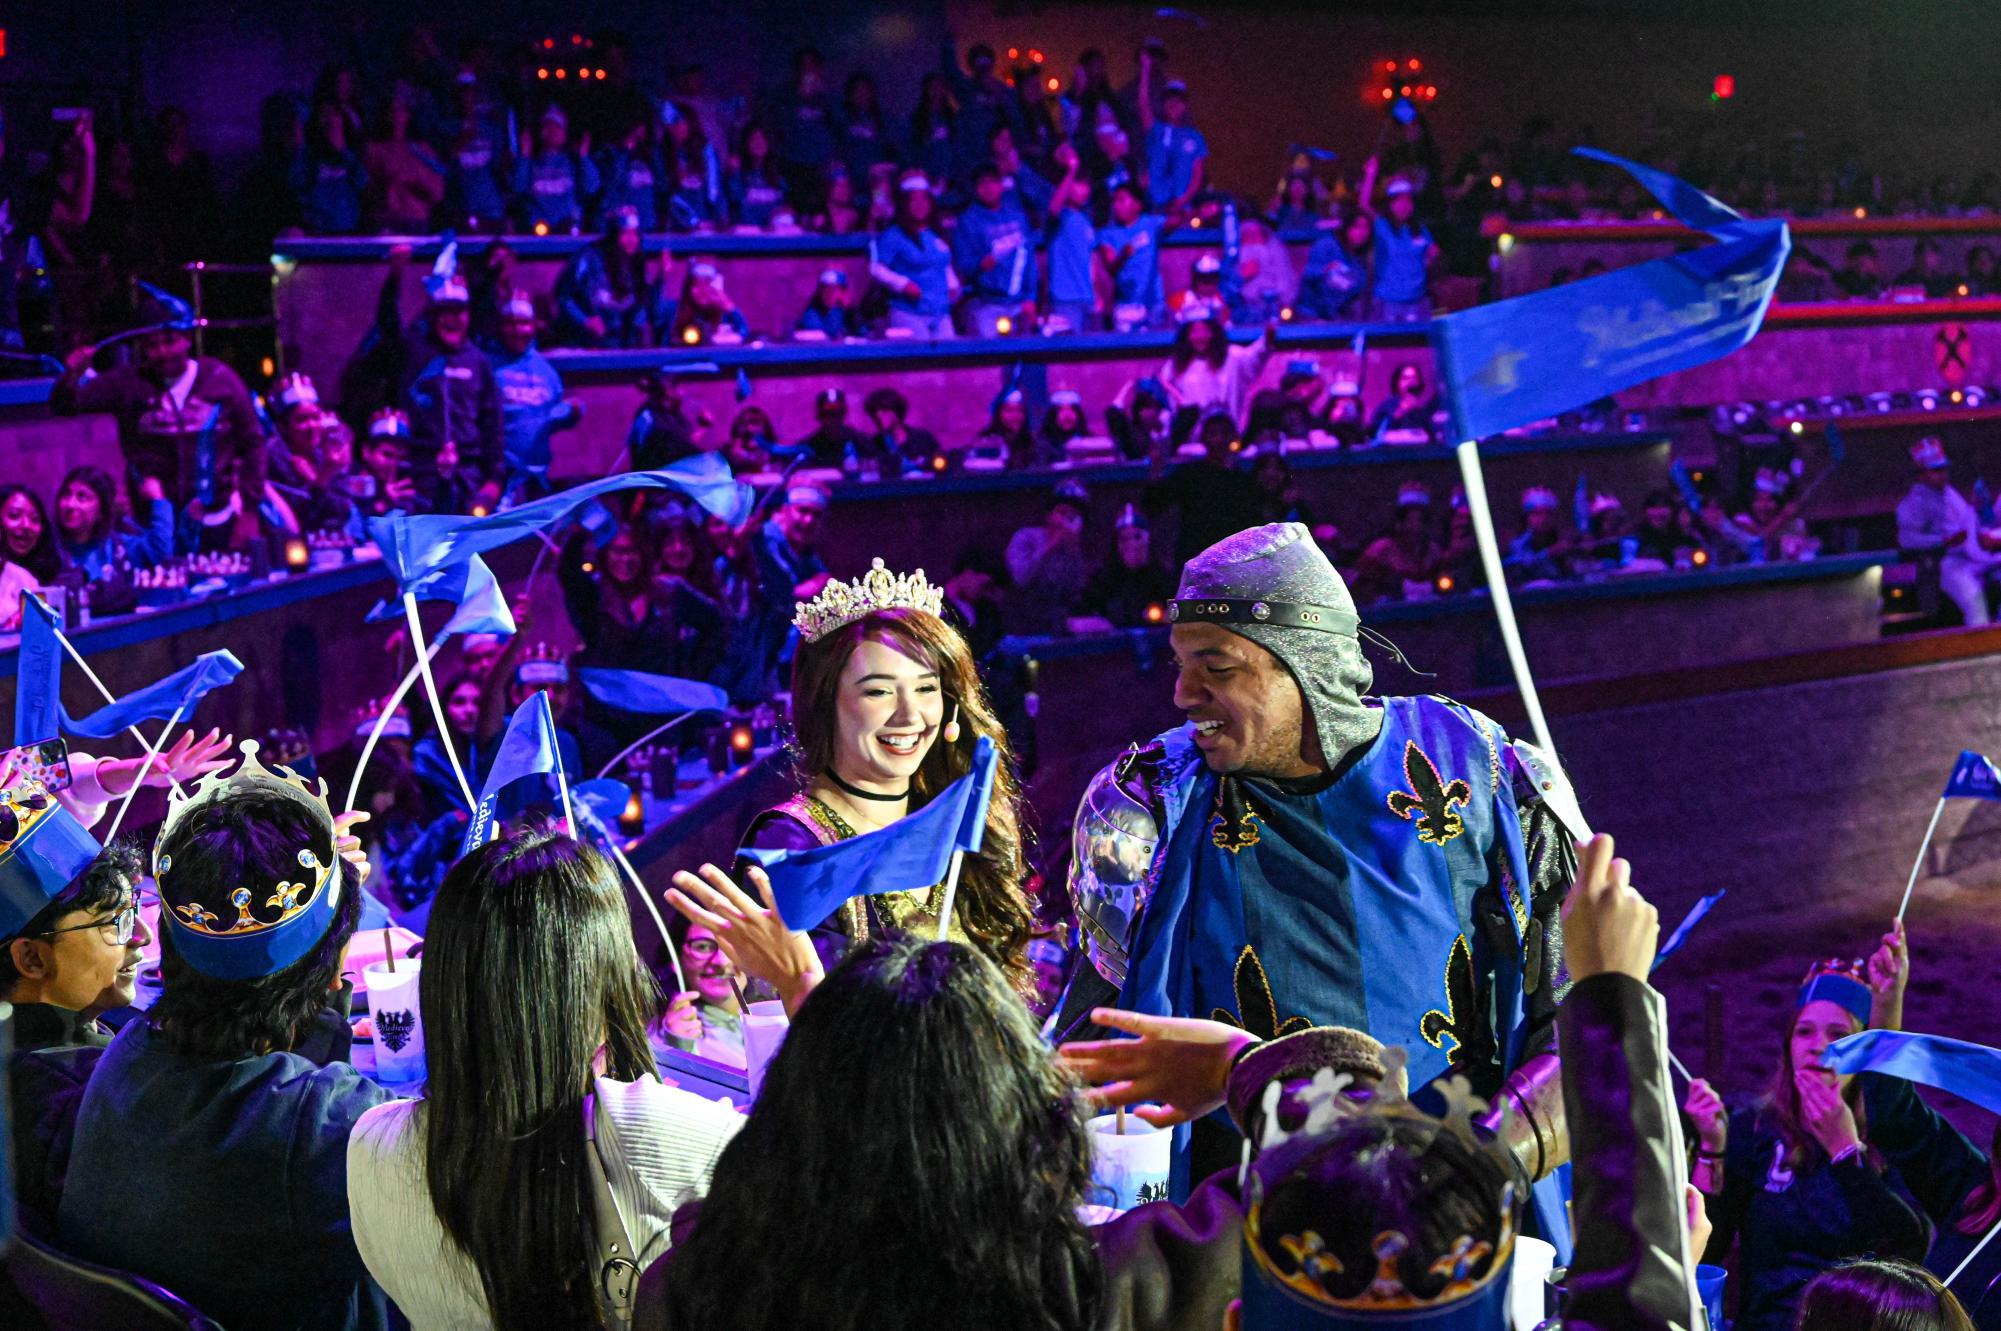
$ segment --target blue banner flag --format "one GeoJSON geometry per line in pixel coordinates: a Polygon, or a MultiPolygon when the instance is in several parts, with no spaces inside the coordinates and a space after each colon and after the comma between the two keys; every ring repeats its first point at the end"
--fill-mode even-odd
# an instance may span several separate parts
{"type": "Polygon", "coordinates": [[[1478,440],[1560,414],[1641,382],[1716,359],[1741,347],[1758,332],[1790,248],[1789,234],[1784,221],[1745,218],[1681,180],[1601,152],[1580,148],[1577,154],[1625,169],[1682,224],[1715,237],[1719,243],[1532,294],[1465,310],[1432,320],[1431,337],[1457,440],[1478,440]]]}
{"type": "Polygon", "coordinates": [[[944,881],[954,851],[976,852],[986,819],[986,805],[992,789],[995,752],[991,740],[982,736],[975,748],[972,769],[919,810],[878,831],[802,851],[746,849],[742,855],[765,868],[780,917],[791,929],[804,930],[819,925],[842,903],[854,897],[928,888],[944,881]]]}
{"type": "Polygon", "coordinates": [[[558,773],[561,759],[555,726],[546,690],[537,689],[515,712],[502,737],[462,843],[460,855],[467,854],[492,839],[496,830],[494,816],[499,796],[506,787],[525,777],[558,773]]]}
{"type": "Polygon", "coordinates": [[[752,397],[753,393],[752,383],[745,367],[739,365],[736,375],[735,395],[738,402],[746,402],[752,397]]]}
{"type": "Polygon", "coordinates": [[[204,653],[194,663],[81,718],[64,718],[63,728],[73,735],[96,739],[112,738],[140,720],[166,720],[179,712],[184,721],[205,694],[234,680],[243,670],[243,664],[227,649],[204,653]]]}
{"type": "Polygon", "coordinates": [[[1726,889],[1704,897],[1695,904],[1677,927],[1658,949],[1650,970],[1656,968],[1683,945],[1692,931],[1727,893],[1726,889]]]}
{"type": "Polygon", "coordinates": [[[714,685],[641,671],[585,666],[578,671],[581,682],[591,697],[607,706],[634,713],[658,715],[726,709],[728,702],[728,693],[714,685]]]}
{"type": "Polygon", "coordinates": [[[2001,776],[1992,761],[1976,751],[1962,751],[1942,794],[1941,799],[1968,798],[2001,802],[2001,776]]]}
{"type": "Polygon", "coordinates": [[[22,615],[18,656],[13,745],[19,747],[56,738],[60,727],[60,678],[63,653],[52,611],[35,593],[24,593],[21,598],[22,615]]]}
{"type": "Polygon", "coordinates": [[[754,498],[748,486],[736,481],[719,453],[701,453],[665,468],[606,477],[485,517],[400,513],[368,519],[367,527],[393,577],[405,592],[428,574],[556,526],[602,495],[629,489],[670,489],[685,493],[710,513],[738,524],[748,518],[754,498]]]}
{"type": "Polygon", "coordinates": [[[596,778],[576,784],[571,789],[572,804],[575,811],[587,821],[593,820],[607,829],[613,826],[625,815],[631,801],[631,789],[625,782],[612,778],[596,778]]]}
{"type": "MultiPolygon", "coordinates": [[[[510,636],[516,632],[516,624],[502,589],[484,560],[475,555],[464,562],[447,566],[417,580],[408,590],[420,601],[445,600],[456,602],[456,610],[440,631],[440,636],[482,633],[510,636]]],[[[403,618],[404,610],[398,601],[380,601],[366,614],[366,623],[403,618]]]]}
{"type": "Polygon", "coordinates": [[[1830,1044],[1822,1054],[1822,1065],[1841,1073],[1874,1072],[1941,1089],[1996,1113],[2001,1113],[2001,1051],[1948,1037],[1875,1029],[1869,1029],[1830,1044]]]}

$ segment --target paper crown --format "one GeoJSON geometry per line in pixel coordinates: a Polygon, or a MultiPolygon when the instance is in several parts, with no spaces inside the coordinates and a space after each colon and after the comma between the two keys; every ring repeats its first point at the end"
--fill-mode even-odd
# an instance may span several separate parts
{"type": "Polygon", "coordinates": [[[1220,275],[1222,268],[1221,259],[1213,253],[1204,252],[1195,259],[1191,270],[1197,274],[1212,276],[1220,275]]]}
{"type": "Polygon", "coordinates": [[[1129,502],[1122,507],[1114,524],[1114,529],[1137,528],[1144,530],[1149,529],[1149,524],[1142,510],[1135,504],[1129,502]]]}
{"type": "MultiPolygon", "coordinates": [[[[373,698],[353,710],[350,716],[350,727],[355,739],[364,741],[373,730],[383,708],[383,698],[373,698]]],[[[409,738],[413,733],[409,709],[400,703],[381,731],[382,738],[409,738]]]]}
{"type": "Polygon", "coordinates": [[[1592,497],[1588,506],[1589,516],[1596,517],[1609,512],[1623,511],[1623,504],[1616,496],[1601,491],[1592,497]]]}
{"type": "Polygon", "coordinates": [[[288,372],[279,382],[274,397],[282,416],[301,406],[316,406],[320,400],[316,387],[310,377],[300,372],[288,372]]]}
{"type": "Polygon", "coordinates": [[[1558,500],[1554,490],[1543,486],[1535,486],[1523,491],[1521,505],[1524,512],[1553,511],[1558,508],[1558,500]]]}
{"type": "Polygon", "coordinates": [[[1870,1022],[1873,1000],[1873,992],[1864,977],[1864,967],[1862,961],[1833,958],[1817,963],[1811,968],[1802,984],[1795,1008],[1802,1008],[1813,1001],[1826,1001],[1834,1003],[1847,1011],[1865,1028],[1870,1022]]]}
{"type": "Polygon", "coordinates": [[[258,741],[245,739],[239,746],[244,757],[234,773],[204,775],[189,794],[170,793],[167,813],[153,848],[153,874],[161,896],[161,915],[172,932],[176,953],[195,970],[217,980],[247,980],[275,974],[298,962],[316,947],[333,921],[340,897],[334,816],[326,801],[324,780],[316,788],[288,767],[267,767],[258,759],[258,741]],[[166,850],[188,816],[246,790],[282,798],[306,814],[312,826],[311,843],[296,850],[299,882],[284,876],[271,885],[239,884],[230,892],[229,904],[236,914],[228,921],[206,904],[178,890],[172,855],[166,850]]]}
{"type": "Polygon", "coordinates": [[[510,292],[502,306],[501,313],[504,318],[513,319],[523,319],[532,321],[537,317],[532,295],[524,290],[517,289],[510,292]]]}
{"type": "Polygon", "coordinates": [[[448,231],[441,249],[425,282],[431,301],[438,304],[469,304],[470,297],[467,285],[457,270],[458,242],[448,231]]]}
{"type": "Polygon", "coordinates": [[[1927,436],[1921,439],[1910,448],[1910,455],[1914,463],[1922,469],[1941,469],[1949,466],[1949,461],[1941,443],[1936,437],[1927,436]]]}
{"type": "Polygon", "coordinates": [[[1433,1117],[1414,1107],[1389,1078],[1365,1100],[1347,1097],[1351,1076],[1323,1067],[1310,1083],[1289,1094],[1306,1111],[1303,1123],[1289,1132],[1279,1120],[1288,1091],[1276,1080],[1265,1087],[1257,1157],[1244,1168],[1246,1270],[1243,1289],[1246,1331],[1307,1324],[1369,1326],[1387,1323],[1469,1331],[1501,1324],[1498,1310],[1507,1290],[1521,1199],[1505,1168],[1476,1134],[1472,1116],[1483,1107],[1459,1077],[1444,1085],[1445,1117],[1433,1117]],[[1411,1209],[1423,1207],[1431,1195],[1492,1196],[1488,1222],[1425,1250],[1423,1235],[1383,1227],[1367,1241],[1365,1257],[1354,1242],[1329,1244],[1322,1233],[1328,1222],[1369,1204],[1342,1175],[1344,1161],[1395,1186],[1422,1186],[1427,1195],[1410,1198],[1411,1209]]]}
{"type": "Polygon", "coordinates": [[[1052,392],[1049,396],[1048,402],[1051,407],[1062,406],[1081,407],[1082,403],[1081,394],[1075,390],[1064,389],[1052,392]]]}
{"type": "Polygon", "coordinates": [[[1176,315],[1177,323],[1186,324],[1219,317],[1216,309],[1210,302],[1199,298],[1190,298],[1182,303],[1176,315]]]}
{"type": "Polygon", "coordinates": [[[554,644],[546,641],[539,641],[528,645],[514,673],[515,681],[520,684],[537,686],[569,683],[570,675],[567,654],[554,644]]]}
{"type": "Polygon", "coordinates": [[[1753,485],[1756,493],[1777,497],[1783,495],[1789,489],[1789,482],[1786,476],[1769,468],[1759,468],[1754,477],[1753,485]]]}
{"type": "Polygon", "coordinates": [[[386,437],[406,439],[412,436],[408,418],[402,411],[392,407],[385,407],[376,411],[370,419],[368,434],[371,439],[386,437]]]}
{"type": "Polygon", "coordinates": [[[921,171],[912,171],[904,173],[899,182],[899,189],[904,192],[930,192],[931,184],[927,175],[921,171]]]}
{"type": "Polygon", "coordinates": [[[1397,507],[1415,506],[1428,508],[1431,502],[1430,492],[1423,484],[1416,482],[1406,482],[1399,486],[1397,494],[1397,507]]]}
{"type": "Polygon", "coordinates": [[[811,643],[844,626],[878,611],[909,609],[940,615],[943,603],[943,589],[931,585],[921,567],[909,574],[892,574],[878,556],[867,573],[850,583],[832,579],[812,600],[798,604],[792,622],[805,642],[811,643]]]}
{"type": "Polygon", "coordinates": [[[14,937],[86,870],[102,849],[86,828],[37,781],[0,793],[0,940],[14,937]]]}
{"type": "Polygon", "coordinates": [[[819,285],[830,285],[843,288],[848,286],[848,277],[844,270],[837,268],[828,268],[821,271],[818,278],[819,285]]]}

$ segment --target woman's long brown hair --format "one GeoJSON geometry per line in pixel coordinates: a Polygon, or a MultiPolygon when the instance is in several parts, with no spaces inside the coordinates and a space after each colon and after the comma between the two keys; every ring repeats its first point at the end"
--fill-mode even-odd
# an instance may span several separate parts
{"type": "Polygon", "coordinates": [[[799,645],[792,673],[793,722],[799,775],[803,785],[831,768],[838,741],[838,684],[852,651],[865,640],[887,643],[938,674],[949,720],[956,704],[962,733],[955,744],[938,737],[913,779],[910,806],[913,812],[970,769],[973,744],[982,735],[993,740],[998,761],[981,851],[965,861],[956,903],[965,932],[1023,989],[1033,981],[1025,950],[1033,929],[1033,915],[1022,890],[1027,855],[1020,811],[1021,798],[1005,731],[994,714],[963,636],[937,616],[921,610],[894,609],[874,612],[815,641],[799,645]]]}
{"type": "MultiPolygon", "coordinates": [[[[1786,1163],[1788,1168],[1817,1167],[1827,1161],[1826,1153],[1806,1125],[1800,1113],[1799,1094],[1794,1078],[1795,1069],[1792,1058],[1792,1032],[1799,1016],[1798,1008],[1787,1011],[1784,1024],[1779,1062],[1760,1114],[1777,1129],[1787,1146],[1786,1163]]],[[[1851,1108],[1866,1155],[1880,1168],[1880,1159],[1868,1142],[1868,1132],[1860,1081],[1852,1078],[1843,1096],[1851,1108]]],[[[1863,1023],[1857,1022],[1856,1031],[1863,1029],[1863,1023]]]]}

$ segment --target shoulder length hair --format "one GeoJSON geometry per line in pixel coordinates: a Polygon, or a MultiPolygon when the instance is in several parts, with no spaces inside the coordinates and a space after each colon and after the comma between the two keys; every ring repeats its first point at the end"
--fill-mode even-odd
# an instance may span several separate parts
{"type": "Polygon", "coordinates": [[[1212,332],[1208,348],[1200,355],[1214,370],[1221,370],[1227,360],[1230,347],[1228,335],[1221,321],[1213,316],[1203,318],[1190,320],[1178,327],[1170,352],[1170,358],[1176,375],[1186,371],[1197,355],[1193,342],[1191,330],[1196,323],[1206,323],[1212,332]]]}
{"type": "Polygon", "coordinates": [[[1027,858],[1020,812],[1021,797],[1006,733],[993,711],[963,635],[940,618],[925,611],[894,609],[875,612],[798,648],[792,674],[793,720],[800,779],[804,784],[831,767],[838,740],[838,690],[841,675],[854,649],[865,640],[881,641],[938,673],[948,721],[956,704],[962,732],[959,742],[947,743],[940,734],[912,781],[911,805],[913,812],[970,770],[974,741],[985,735],[996,745],[997,767],[981,851],[964,863],[957,902],[967,934],[1022,987],[1032,982],[1025,949],[1035,922],[1021,890],[1027,858]]]}
{"type": "Polygon", "coordinates": [[[117,485],[110,473],[101,467],[86,464],[74,467],[65,475],[55,491],[56,501],[60,506],[62,496],[74,484],[81,484],[92,492],[98,500],[99,509],[96,522],[77,544],[84,547],[93,546],[102,541],[117,527],[120,517],[117,485]]]}
{"type": "Polygon", "coordinates": [[[818,1328],[822,1331],[911,1331],[976,1327],[986,1331],[1079,1331],[1094,1324],[1102,1275],[1095,1248],[1075,1212],[1091,1175],[1085,1109],[1073,1083],[1040,1042],[1033,1018],[993,965],[974,948],[908,936],[869,940],[834,969],[795,1018],[742,1130],[721,1155],[693,1234],[672,1251],[664,1280],[670,1324],[681,1331],[728,1326],[818,1328]],[[840,1207],[801,1223],[799,1205],[840,1207]]]}
{"type": "Polygon", "coordinates": [[[607,1076],[628,1081],[657,1072],[644,1029],[659,993],[637,955],[622,883],[595,850],[544,830],[512,832],[461,859],[446,876],[432,908],[420,982],[430,1077],[422,1110],[426,1177],[433,1208],[448,1236],[472,1259],[497,1328],[599,1328],[603,1322],[583,1115],[601,1048],[607,1076]]]}
{"type": "Polygon", "coordinates": [[[41,521],[41,533],[34,546],[17,561],[9,554],[0,551],[0,565],[10,561],[18,563],[44,585],[53,583],[59,575],[61,563],[57,543],[57,537],[48,507],[36,492],[23,483],[0,484],[0,509],[17,495],[24,496],[41,521]]]}

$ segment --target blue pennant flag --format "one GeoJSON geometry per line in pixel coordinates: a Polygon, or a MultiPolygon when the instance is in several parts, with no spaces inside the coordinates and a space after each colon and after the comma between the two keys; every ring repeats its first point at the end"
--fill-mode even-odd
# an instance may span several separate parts
{"type": "Polygon", "coordinates": [[[63,728],[75,736],[97,739],[112,738],[141,720],[166,720],[178,711],[184,721],[205,694],[234,680],[243,670],[243,664],[227,649],[205,653],[193,663],[148,686],[137,690],[81,718],[64,718],[63,728]]]}
{"type": "MultiPolygon", "coordinates": [[[[1831,419],[1826,424],[1824,435],[1827,451],[1832,462],[1837,465],[1846,461],[1846,450],[1845,439],[1837,422],[1831,419]]],[[[1987,521],[1991,522],[1991,514],[1987,521]]]]}
{"type": "Polygon", "coordinates": [[[157,307],[157,311],[168,316],[157,326],[191,331],[196,325],[196,319],[193,309],[187,302],[155,285],[138,280],[135,284],[146,301],[157,307]]]}
{"type": "Polygon", "coordinates": [[[37,595],[25,592],[21,598],[22,614],[18,658],[13,740],[15,748],[56,738],[60,728],[60,679],[63,654],[52,610],[37,595]]]}
{"type": "Polygon", "coordinates": [[[405,592],[427,574],[556,526],[602,495],[629,489],[670,489],[685,493],[709,513],[739,524],[749,516],[753,500],[750,488],[735,480],[720,454],[701,453],[665,468],[603,478],[485,517],[400,513],[368,519],[367,527],[393,577],[405,592]]]}
{"type": "Polygon", "coordinates": [[[1963,751],[1957,760],[1940,799],[1967,798],[2001,802],[2001,776],[1992,761],[1976,751],[1963,751]]]}
{"type": "Polygon", "coordinates": [[[1684,944],[1693,930],[1727,894],[1727,889],[1704,897],[1696,903],[1667,939],[1658,949],[1651,969],[1655,969],[1684,944]]]}
{"type": "Polygon", "coordinates": [[[1596,150],[1578,149],[1578,154],[1625,169],[1682,224],[1714,236],[1719,243],[1532,294],[1464,310],[1432,320],[1431,336],[1458,441],[1487,438],[1612,395],[1623,388],[1725,356],[1753,338],[1762,323],[1791,244],[1784,221],[1746,219],[1684,181],[1596,150]]]}
{"type": "Polygon", "coordinates": [[[1670,477],[1680,493],[1684,503],[1690,511],[1699,513],[1703,507],[1703,499],[1684,465],[1677,460],[1670,464],[1670,477]]]}
{"type": "MultiPolygon", "coordinates": [[[[456,602],[456,610],[439,632],[439,636],[485,633],[511,637],[517,628],[505,595],[485,561],[476,555],[465,561],[441,568],[417,580],[407,590],[420,601],[443,600],[456,602]]],[[[379,601],[365,617],[367,623],[403,618],[404,610],[399,601],[379,601]]]]}
{"type": "Polygon", "coordinates": [[[752,383],[745,367],[739,365],[736,375],[735,395],[738,402],[748,401],[753,395],[752,383]]]}
{"type": "Polygon", "coordinates": [[[971,770],[918,810],[883,829],[804,851],[748,849],[741,853],[764,868],[770,879],[774,902],[784,923],[796,930],[811,929],[826,919],[840,904],[854,897],[928,888],[944,881],[954,851],[978,852],[997,763],[992,741],[983,735],[976,745],[971,770]]]}
{"type": "Polygon", "coordinates": [[[1948,1037],[1871,1028],[1828,1045],[1822,1055],[1822,1065],[1841,1073],[1874,1072],[1941,1089],[1995,1113],[2001,1113],[2001,1051],[1948,1037]]]}
{"type": "Polygon", "coordinates": [[[617,821],[624,816],[631,800],[631,790],[624,781],[601,777],[579,783],[570,789],[572,808],[580,824],[573,832],[578,838],[608,844],[617,836],[617,821]]]}
{"type": "Polygon", "coordinates": [[[555,725],[545,690],[537,689],[514,713],[504,733],[481,790],[478,806],[474,811],[461,846],[461,857],[493,839],[496,829],[495,812],[499,796],[506,787],[526,777],[558,773],[561,760],[555,725]]]}
{"type": "Polygon", "coordinates": [[[727,691],[710,684],[640,671],[597,667],[584,667],[577,672],[584,687],[591,697],[607,706],[628,712],[653,715],[668,715],[687,712],[724,710],[728,704],[727,691]]]}

